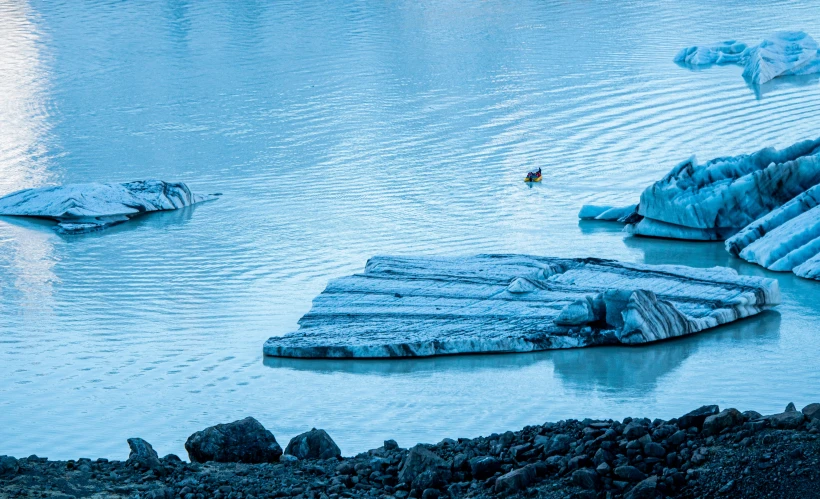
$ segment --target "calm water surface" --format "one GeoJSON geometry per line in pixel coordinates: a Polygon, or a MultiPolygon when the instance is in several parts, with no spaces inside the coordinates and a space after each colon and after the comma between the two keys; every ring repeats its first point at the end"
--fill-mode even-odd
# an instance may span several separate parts
{"type": "Polygon", "coordinates": [[[703,160],[819,136],[820,86],[816,77],[777,82],[756,91],[746,85],[737,66],[690,72],[671,63],[676,50],[689,44],[733,38],[753,43],[776,29],[803,29],[820,37],[820,10],[800,2],[748,1],[710,2],[362,1],[218,1],[80,2],[0,0],[0,194],[55,183],[156,178],[186,181],[197,191],[225,193],[220,200],[177,212],[151,215],[101,233],[64,238],[46,222],[0,219],[0,454],[125,458],[127,437],[145,437],[161,453],[180,453],[187,435],[206,426],[254,415],[283,441],[313,426],[326,428],[347,455],[374,447],[392,436],[403,444],[490,433],[570,417],[676,416],[705,402],[767,412],[820,400],[820,284],[779,274],[785,303],[775,312],[690,338],[638,348],[606,348],[526,354],[414,360],[333,362],[262,359],[263,340],[291,331],[329,279],[359,271],[373,254],[469,254],[489,252],[612,257],[636,262],[731,266],[746,274],[773,275],[729,257],[720,245],[627,239],[615,225],[577,222],[582,203],[633,203],[643,188],[693,153],[703,160]],[[541,165],[546,181],[531,188],[521,181],[524,172],[541,165]]]}

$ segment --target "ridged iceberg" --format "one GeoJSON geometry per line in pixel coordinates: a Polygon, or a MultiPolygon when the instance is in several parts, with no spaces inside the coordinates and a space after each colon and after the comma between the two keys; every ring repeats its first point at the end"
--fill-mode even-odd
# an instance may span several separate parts
{"type": "Polygon", "coordinates": [[[662,179],[644,190],[634,212],[628,213],[630,206],[619,209],[586,205],[579,214],[581,219],[615,220],[615,216],[607,217],[606,213],[619,214],[617,220],[626,223],[626,231],[633,235],[690,240],[726,240],[726,248],[731,254],[775,271],[793,271],[800,277],[820,279],[820,139],[800,142],[782,150],[766,148],[752,154],[717,158],[700,165],[693,157],[676,166],[662,179]]]}
{"type": "Polygon", "coordinates": [[[125,183],[98,183],[76,184],[22,190],[0,198],[0,215],[33,217],[53,219],[58,222],[56,230],[62,233],[78,233],[102,229],[128,220],[137,215],[148,212],[178,209],[204,201],[215,199],[215,195],[193,194],[185,183],[171,183],[158,180],[145,180],[125,183]]]}
{"type": "Polygon", "coordinates": [[[743,76],[750,82],[759,85],[781,76],[802,75],[820,73],[820,53],[817,42],[803,31],[787,31],[776,33],[765,39],[759,44],[751,47],[733,40],[705,46],[696,46],[683,49],[675,56],[674,61],[683,65],[702,67],[717,64],[738,64],[744,66],[743,76]]]}
{"type": "Polygon", "coordinates": [[[569,259],[514,255],[481,255],[462,258],[420,258],[374,257],[368,261],[364,273],[333,280],[314,301],[311,311],[301,318],[299,330],[265,342],[264,354],[278,357],[335,358],[411,357],[492,352],[520,352],[610,344],[640,344],[686,335],[758,313],[780,303],[779,289],[776,280],[743,276],[728,268],[699,269],[681,266],[652,266],[597,259],[569,259]]]}
{"type": "Polygon", "coordinates": [[[665,177],[648,188],[641,195],[637,211],[644,219],[628,228],[635,235],[700,240],[723,240],[734,235],[742,229],[820,182],[820,139],[800,142],[780,151],[773,148],[765,148],[752,154],[718,158],[699,165],[693,157],[676,166],[665,177]]]}

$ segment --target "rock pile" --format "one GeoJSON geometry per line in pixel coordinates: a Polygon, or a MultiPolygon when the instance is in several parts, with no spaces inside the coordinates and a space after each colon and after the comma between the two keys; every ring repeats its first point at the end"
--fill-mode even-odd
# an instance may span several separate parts
{"type": "Polygon", "coordinates": [[[767,416],[707,405],[675,419],[571,420],[526,427],[520,431],[475,438],[446,439],[434,445],[422,444],[403,450],[391,439],[381,447],[346,459],[339,456],[336,445],[325,431],[315,429],[294,438],[281,458],[250,464],[239,462],[239,458],[247,459],[235,442],[251,443],[250,434],[263,437],[252,449],[269,449],[273,435],[252,418],[195,433],[199,442],[205,435],[222,434],[208,445],[212,456],[236,456],[233,462],[186,463],[172,455],[159,459],[149,444],[139,439],[129,439],[132,452],[127,462],[110,462],[104,459],[57,462],[33,456],[19,460],[0,456],[0,497],[18,497],[35,488],[47,496],[77,497],[86,496],[204,499],[240,499],[290,497],[302,499],[336,499],[344,497],[442,498],[476,497],[615,498],[706,497],[819,497],[815,484],[820,478],[820,404],[810,404],[800,412],[791,404],[784,412],[767,416]]]}

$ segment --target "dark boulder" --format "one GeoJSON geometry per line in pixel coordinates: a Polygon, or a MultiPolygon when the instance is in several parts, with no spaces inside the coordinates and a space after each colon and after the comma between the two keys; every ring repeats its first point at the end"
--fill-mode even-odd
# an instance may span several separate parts
{"type": "Polygon", "coordinates": [[[549,439],[544,445],[544,450],[547,457],[560,454],[565,454],[569,451],[571,444],[575,441],[572,437],[562,434],[558,434],[549,439]]]}
{"type": "Polygon", "coordinates": [[[785,412],[796,412],[797,410],[795,404],[792,402],[790,402],[786,407],[784,411],[785,412]]]}
{"type": "Polygon", "coordinates": [[[428,470],[437,470],[442,474],[449,471],[449,465],[441,458],[423,446],[419,444],[410,449],[405,459],[404,464],[399,473],[398,478],[399,482],[404,483],[412,483],[417,476],[428,470]]]}
{"type": "Polygon", "coordinates": [[[572,482],[584,489],[591,490],[597,490],[600,485],[600,478],[597,472],[588,468],[584,468],[576,470],[572,474],[572,482]]]}
{"type": "Polygon", "coordinates": [[[644,445],[644,453],[647,457],[662,458],[666,457],[666,451],[663,446],[657,443],[653,442],[649,442],[644,445]]]}
{"type": "Polygon", "coordinates": [[[437,468],[432,468],[427,470],[426,470],[416,476],[413,480],[411,486],[412,489],[424,490],[431,489],[438,489],[444,487],[447,483],[447,479],[449,477],[444,470],[437,468]]]}
{"type": "Polygon", "coordinates": [[[773,428],[782,429],[796,429],[804,422],[805,416],[802,412],[796,411],[788,411],[778,414],[772,415],[767,417],[768,422],[773,428]]]}
{"type": "Polygon", "coordinates": [[[501,462],[496,458],[489,456],[480,456],[470,460],[469,462],[472,475],[475,479],[483,480],[493,475],[501,469],[501,462]]]}
{"type": "Polygon", "coordinates": [[[625,499],[653,499],[656,497],[657,479],[656,475],[643,480],[625,495],[625,499]]]}
{"type": "Polygon", "coordinates": [[[720,413],[718,405],[705,405],[684,415],[678,419],[678,426],[682,429],[686,429],[693,427],[702,428],[704,422],[707,417],[720,413]]]}
{"type": "Polygon", "coordinates": [[[737,409],[729,408],[731,409],[726,409],[715,415],[709,416],[704,420],[703,429],[705,435],[716,435],[726,428],[730,428],[742,424],[744,420],[743,416],[737,409]]]}
{"type": "Polygon", "coordinates": [[[324,430],[314,428],[309,431],[301,434],[291,439],[285,450],[285,454],[294,456],[301,460],[308,459],[326,459],[335,458],[341,456],[341,452],[338,446],[324,430]]]}
{"type": "Polygon", "coordinates": [[[646,474],[641,471],[637,468],[633,466],[627,465],[617,467],[614,471],[616,476],[625,480],[633,482],[637,482],[646,479],[646,474]]]}
{"type": "Polygon", "coordinates": [[[19,470],[19,463],[17,459],[13,457],[4,455],[0,457],[0,476],[6,477],[16,475],[19,470]]]}
{"type": "Polygon", "coordinates": [[[156,452],[148,442],[140,438],[131,438],[127,440],[130,450],[128,462],[132,464],[137,464],[142,470],[152,470],[160,474],[164,474],[165,470],[156,452]]]}
{"type": "Polygon", "coordinates": [[[638,422],[634,421],[628,424],[624,429],[623,434],[628,440],[635,440],[640,438],[648,434],[648,430],[646,426],[638,422]]]}
{"type": "Polygon", "coordinates": [[[513,493],[524,489],[533,483],[537,477],[536,467],[532,465],[528,465],[524,467],[510,472],[499,477],[495,483],[495,491],[498,493],[513,493]]]}
{"type": "Polygon", "coordinates": [[[820,420],[820,403],[812,403],[803,408],[801,412],[805,415],[808,420],[820,420]]]}
{"type": "Polygon", "coordinates": [[[386,451],[390,451],[395,450],[399,448],[398,444],[395,440],[391,439],[384,441],[384,445],[383,446],[386,451]]]}
{"type": "Polygon", "coordinates": [[[748,421],[751,421],[756,420],[762,418],[762,416],[759,412],[751,410],[747,411],[743,411],[742,414],[744,418],[748,421]]]}
{"type": "Polygon", "coordinates": [[[684,430],[679,430],[668,438],[668,443],[674,446],[678,446],[687,441],[687,432],[684,430]]]}
{"type": "Polygon", "coordinates": [[[282,454],[282,449],[276,441],[273,434],[253,418],[249,417],[241,420],[226,424],[221,424],[207,428],[190,436],[186,442],[185,447],[192,462],[205,462],[210,461],[252,463],[277,462],[282,454]]]}

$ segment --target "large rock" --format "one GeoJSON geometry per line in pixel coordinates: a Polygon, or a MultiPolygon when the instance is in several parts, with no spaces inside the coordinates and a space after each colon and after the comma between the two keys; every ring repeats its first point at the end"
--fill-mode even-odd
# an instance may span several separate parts
{"type": "Polygon", "coordinates": [[[572,477],[572,482],[584,489],[597,490],[600,485],[600,478],[597,472],[588,468],[582,468],[573,472],[572,477]]]}
{"type": "Polygon", "coordinates": [[[657,486],[657,476],[652,476],[643,480],[630,490],[624,497],[624,499],[655,499],[657,486]]]}
{"type": "Polygon", "coordinates": [[[646,474],[641,471],[635,467],[630,465],[623,465],[615,468],[614,472],[616,476],[625,480],[633,482],[638,482],[646,478],[646,474]]]}
{"type": "Polygon", "coordinates": [[[635,440],[640,438],[649,433],[646,425],[633,421],[628,424],[624,429],[623,434],[628,440],[635,440]]]}
{"type": "Polygon", "coordinates": [[[435,470],[443,474],[450,470],[447,462],[420,444],[409,450],[398,476],[399,483],[412,483],[415,478],[425,471],[430,470],[435,470]]]}
{"type": "Polygon", "coordinates": [[[469,462],[472,476],[476,479],[481,480],[487,479],[501,469],[501,462],[497,459],[491,456],[481,456],[473,458],[469,462]]]}
{"type": "Polygon", "coordinates": [[[571,444],[574,442],[574,439],[568,435],[562,434],[556,434],[544,443],[544,451],[546,456],[549,457],[555,455],[559,455],[566,454],[570,449],[571,444]]]}
{"type": "Polygon", "coordinates": [[[17,474],[19,470],[19,463],[17,459],[13,457],[4,455],[0,457],[0,477],[9,477],[17,474]]]}
{"type": "Polygon", "coordinates": [[[324,430],[313,428],[313,429],[295,437],[290,441],[285,450],[285,454],[292,455],[300,459],[328,459],[342,456],[338,446],[324,430]]]}
{"type": "Polygon", "coordinates": [[[803,408],[801,412],[805,415],[807,419],[812,420],[820,420],[820,403],[812,403],[803,408]]]}
{"type": "Polygon", "coordinates": [[[101,229],[126,221],[135,216],[148,212],[178,209],[205,201],[215,199],[217,195],[206,195],[194,194],[185,183],[173,183],[156,180],[145,180],[135,182],[102,184],[98,183],[76,184],[22,190],[0,198],[0,215],[15,216],[24,216],[53,219],[58,222],[57,231],[64,233],[78,233],[101,229]]]}
{"type": "Polygon", "coordinates": [[[772,427],[780,429],[797,429],[805,420],[805,415],[799,411],[788,411],[778,414],[768,416],[767,419],[772,427]]]}
{"type": "Polygon", "coordinates": [[[316,358],[331,357],[406,357],[488,352],[520,352],[608,344],[640,344],[687,335],[758,313],[779,303],[780,297],[777,280],[738,275],[734,270],[724,268],[698,269],[680,266],[652,266],[596,259],[568,259],[513,255],[482,255],[458,258],[418,258],[374,257],[369,260],[364,273],[333,280],[314,301],[312,310],[299,321],[300,330],[266,341],[263,352],[271,356],[316,358]]]}
{"type": "Polygon", "coordinates": [[[703,426],[703,430],[706,435],[718,435],[723,429],[733,427],[741,424],[745,421],[743,415],[737,410],[733,408],[729,408],[724,410],[717,414],[709,416],[704,420],[703,426]]]}
{"type": "Polygon", "coordinates": [[[686,429],[692,427],[702,428],[707,417],[716,415],[720,412],[718,405],[705,405],[686,414],[678,419],[678,426],[682,429],[686,429]]]}
{"type": "Polygon", "coordinates": [[[221,424],[207,428],[190,436],[184,445],[191,460],[195,462],[205,462],[209,461],[253,463],[277,462],[282,454],[282,449],[276,441],[273,434],[252,417],[226,424],[221,424]]]}
{"type": "Polygon", "coordinates": [[[536,467],[533,465],[528,465],[524,467],[510,472],[501,476],[496,481],[494,490],[498,493],[513,493],[524,489],[533,483],[537,477],[536,467]]]}
{"type": "Polygon", "coordinates": [[[817,42],[809,35],[802,31],[785,31],[774,33],[763,40],[760,44],[751,46],[732,40],[710,45],[689,47],[681,50],[674,59],[678,64],[702,68],[713,65],[736,64],[744,66],[743,77],[749,82],[758,86],[778,77],[814,74],[820,72],[820,54],[817,42]]]}
{"type": "Polygon", "coordinates": [[[160,461],[157,453],[148,442],[140,438],[129,438],[127,441],[130,451],[128,462],[137,464],[144,470],[153,470],[163,474],[165,470],[160,461]]]}

